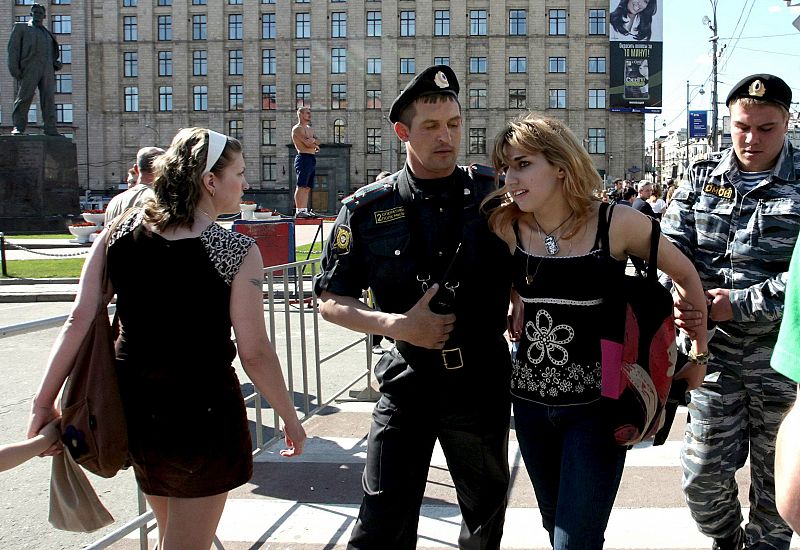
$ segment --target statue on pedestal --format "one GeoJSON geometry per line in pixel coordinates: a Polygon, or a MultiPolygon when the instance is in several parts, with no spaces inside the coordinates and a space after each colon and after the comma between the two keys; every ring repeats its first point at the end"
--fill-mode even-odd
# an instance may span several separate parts
{"type": "Polygon", "coordinates": [[[45,134],[57,136],[55,97],[55,72],[63,67],[59,57],[59,48],[56,38],[43,24],[46,13],[45,5],[34,3],[30,9],[31,19],[26,23],[15,23],[8,42],[8,63],[9,71],[16,82],[16,93],[12,117],[14,127],[12,134],[24,134],[27,125],[28,113],[36,88],[38,87],[45,134]]]}

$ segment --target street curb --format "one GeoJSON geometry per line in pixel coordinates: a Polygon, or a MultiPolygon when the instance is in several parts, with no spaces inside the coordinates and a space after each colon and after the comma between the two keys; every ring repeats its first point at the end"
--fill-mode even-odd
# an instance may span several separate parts
{"type": "Polygon", "coordinates": [[[20,303],[43,302],[74,302],[77,293],[64,293],[42,294],[0,294],[0,303],[20,303]]]}
{"type": "Polygon", "coordinates": [[[0,286],[5,285],[24,285],[47,284],[79,284],[79,278],[4,278],[0,280],[0,286]]]}

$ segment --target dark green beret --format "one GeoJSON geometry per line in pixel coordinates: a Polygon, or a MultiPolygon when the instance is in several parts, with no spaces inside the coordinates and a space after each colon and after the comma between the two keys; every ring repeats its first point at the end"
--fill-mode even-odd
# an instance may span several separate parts
{"type": "Polygon", "coordinates": [[[452,94],[456,99],[459,92],[459,84],[455,74],[449,66],[443,65],[435,65],[427,68],[415,76],[405,87],[390,106],[389,120],[393,123],[398,121],[404,109],[418,98],[427,95],[446,93],[452,94]]]}
{"type": "Polygon", "coordinates": [[[792,96],[791,88],[779,77],[769,74],[756,74],[747,77],[738,82],[731,90],[726,99],[726,104],[728,107],[733,100],[741,98],[747,98],[758,99],[777,104],[783,107],[788,111],[790,107],[792,96]]]}

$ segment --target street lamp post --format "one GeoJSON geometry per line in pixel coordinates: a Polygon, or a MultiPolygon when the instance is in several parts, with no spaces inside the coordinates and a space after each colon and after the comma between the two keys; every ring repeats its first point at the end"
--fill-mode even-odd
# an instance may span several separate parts
{"type": "Polygon", "coordinates": [[[713,44],[712,80],[713,78],[712,89],[712,151],[716,152],[718,148],[718,81],[718,36],[716,11],[718,0],[710,0],[713,19],[709,19],[708,16],[704,16],[703,23],[707,25],[713,34],[709,40],[713,44]]]}
{"type": "Polygon", "coordinates": [[[154,132],[156,139],[157,143],[153,145],[158,146],[160,146],[161,145],[160,132],[155,128],[149,124],[145,124],[144,126],[154,132]]]}
{"type": "MultiPolygon", "coordinates": [[[[653,177],[654,183],[658,183],[657,178],[658,173],[656,161],[656,149],[657,141],[656,137],[658,116],[653,116],[653,140],[652,159],[653,177]]],[[[662,127],[666,127],[666,123],[662,118],[662,127]]]]}
{"type": "Polygon", "coordinates": [[[689,144],[691,123],[690,112],[690,103],[691,105],[690,90],[693,88],[699,88],[698,94],[703,95],[705,92],[702,84],[691,84],[687,79],[686,86],[686,118],[687,122],[686,131],[686,157],[685,161],[684,174],[687,174],[690,162],[689,155],[689,144]]]}

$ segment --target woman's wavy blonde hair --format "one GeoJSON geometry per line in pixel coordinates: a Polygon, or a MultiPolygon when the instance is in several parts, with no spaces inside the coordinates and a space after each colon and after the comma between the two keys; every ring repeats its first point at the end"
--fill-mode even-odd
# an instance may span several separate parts
{"type": "MultiPolygon", "coordinates": [[[[193,224],[196,207],[202,195],[202,177],[206,163],[209,139],[208,129],[194,127],[181,129],[174,137],[167,151],[154,161],[153,171],[155,175],[153,186],[155,197],[144,204],[144,219],[161,231],[170,226],[189,226],[193,224]]],[[[218,160],[212,168],[211,172],[217,175],[234,160],[235,155],[242,152],[241,142],[228,136],[227,142],[218,160]]]]}
{"type": "MultiPolygon", "coordinates": [[[[558,120],[533,113],[529,113],[507,123],[496,138],[491,156],[493,166],[498,174],[502,174],[510,163],[505,150],[507,146],[516,148],[531,154],[541,153],[551,165],[564,170],[563,194],[570,208],[574,214],[574,218],[564,235],[565,239],[573,236],[584,224],[589,215],[591,202],[598,199],[593,195],[595,190],[602,187],[602,181],[587,152],[570,129],[558,120]]],[[[507,187],[503,186],[486,197],[482,204],[482,208],[489,212],[489,225],[497,233],[501,233],[511,228],[524,214],[514,202],[509,199],[507,187]]]]}

